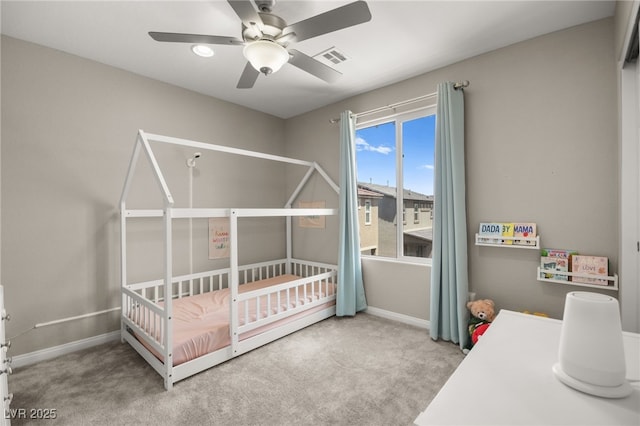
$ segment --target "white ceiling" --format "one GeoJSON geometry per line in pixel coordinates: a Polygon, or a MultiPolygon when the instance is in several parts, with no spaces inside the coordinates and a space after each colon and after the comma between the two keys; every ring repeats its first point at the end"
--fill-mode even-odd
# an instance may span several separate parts
{"type": "MultiPolygon", "coordinates": [[[[290,45],[311,57],[334,46],[347,55],[350,60],[334,67],[344,74],[337,83],[329,84],[288,64],[268,77],[260,76],[253,89],[237,89],[236,84],[246,63],[240,46],[214,46],[215,56],[207,59],[194,56],[188,44],[156,42],[147,35],[148,31],[175,32],[241,37],[240,20],[226,1],[4,1],[1,5],[1,29],[3,34],[60,50],[284,118],[288,118],[470,57],[543,34],[613,15],[616,1],[553,1],[549,0],[527,1],[392,1],[368,0],[372,21],[290,45]]],[[[351,2],[338,1],[280,0],[272,11],[290,24],[351,2]]]]}

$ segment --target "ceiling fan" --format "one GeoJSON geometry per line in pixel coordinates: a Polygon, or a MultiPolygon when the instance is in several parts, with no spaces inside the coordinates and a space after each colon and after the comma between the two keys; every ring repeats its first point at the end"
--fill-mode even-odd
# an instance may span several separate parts
{"type": "Polygon", "coordinates": [[[276,72],[287,62],[329,83],[335,82],[342,73],[295,49],[287,49],[290,44],[367,22],[372,18],[366,1],[360,0],[317,15],[290,25],[285,20],[271,12],[276,0],[256,0],[255,4],[249,0],[227,0],[242,22],[242,39],[233,37],[163,32],[148,32],[155,41],[203,44],[244,45],[243,54],[248,61],[238,83],[236,88],[252,88],[260,73],[266,75],[276,72]]]}

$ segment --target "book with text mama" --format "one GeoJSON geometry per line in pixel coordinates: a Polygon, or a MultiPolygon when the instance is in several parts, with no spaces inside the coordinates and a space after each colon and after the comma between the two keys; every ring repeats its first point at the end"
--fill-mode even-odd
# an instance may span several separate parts
{"type": "Polygon", "coordinates": [[[537,236],[536,223],[513,223],[513,234],[514,238],[522,237],[526,239],[514,239],[513,244],[516,245],[526,245],[535,246],[536,242],[534,238],[537,236]]]}

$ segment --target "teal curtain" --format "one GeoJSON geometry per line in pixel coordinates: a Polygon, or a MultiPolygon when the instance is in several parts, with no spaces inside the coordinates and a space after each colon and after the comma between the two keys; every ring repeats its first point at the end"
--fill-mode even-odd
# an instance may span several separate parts
{"type": "Polygon", "coordinates": [[[452,82],[438,84],[435,151],[434,205],[433,252],[431,278],[430,333],[433,340],[443,339],[460,345],[461,350],[465,347],[469,338],[467,328],[468,313],[466,306],[468,294],[467,231],[465,192],[464,123],[464,99],[462,89],[456,90],[452,82]]]}
{"type": "Polygon", "coordinates": [[[341,114],[340,123],[340,158],[339,171],[340,175],[339,216],[338,290],[336,300],[336,316],[353,316],[357,312],[367,308],[364,290],[361,261],[357,203],[357,179],[355,155],[355,123],[350,111],[346,111],[341,114]]]}

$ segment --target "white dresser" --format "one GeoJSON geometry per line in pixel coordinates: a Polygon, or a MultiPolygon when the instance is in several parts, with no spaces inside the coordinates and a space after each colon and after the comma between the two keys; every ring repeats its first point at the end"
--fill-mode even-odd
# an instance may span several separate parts
{"type": "Polygon", "coordinates": [[[424,412],[414,420],[417,425],[606,425],[640,425],[640,334],[623,333],[627,368],[627,378],[636,382],[632,384],[633,392],[629,397],[621,399],[605,399],[581,393],[561,383],[552,372],[552,365],[558,361],[558,351],[562,321],[502,310],[490,327],[452,375],[424,412]]]}
{"type": "Polygon", "coordinates": [[[0,417],[0,425],[7,426],[10,424],[10,405],[12,396],[9,392],[8,383],[8,375],[11,371],[10,363],[10,359],[7,355],[7,351],[9,343],[6,339],[5,326],[9,317],[6,313],[4,306],[4,289],[2,285],[0,285],[0,397],[2,400],[2,413],[0,417]]]}

